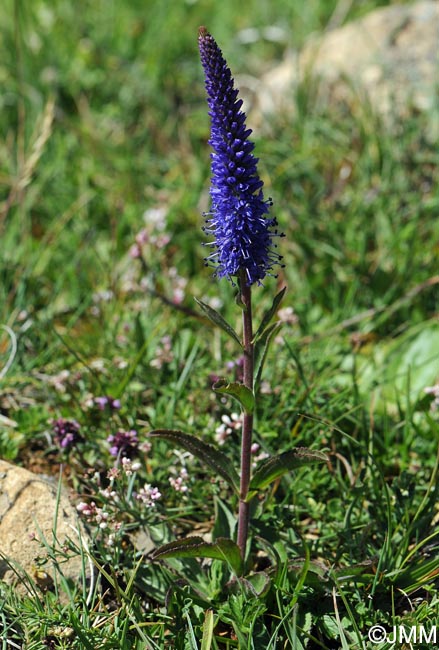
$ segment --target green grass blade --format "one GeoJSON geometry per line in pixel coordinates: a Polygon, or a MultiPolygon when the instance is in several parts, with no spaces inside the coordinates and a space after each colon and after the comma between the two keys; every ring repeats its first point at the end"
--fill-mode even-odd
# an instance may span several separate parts
{"type": "Polygon", "coordinates": [[[257,340],[254,346],[254,388],[259,385],[263,368],[267,355],[270,343],[275,335],[279,330],[282,324],[279,322],[275,322],[267,327],[257,340]]]}
{"type": "Polygon", "coordinates": [[[284,287],[275,297],[271,306],[265,313],[258,328],[254,337],[254,342],[256,342],[260,336],[262,336],[266,328],[275,314],[279,305],[284,297],[287,287],[284,287]]]}

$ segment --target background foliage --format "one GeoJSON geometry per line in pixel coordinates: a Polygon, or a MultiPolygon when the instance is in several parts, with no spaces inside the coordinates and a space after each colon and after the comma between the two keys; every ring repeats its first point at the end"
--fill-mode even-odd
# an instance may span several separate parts
{"type": "MultiPolygon", "coordinates": [[[[22,602],[7,593],[1,621],[18,621],[15,640],[26,638],[29,648],[48,647],[55,623],[74,629],[74,635],[52,647],[196,647],[209,628],[206,602],[216,615],[212,647],[365,647],[366,626],[398,616],[429,622],[437,615],[436,577],[439,561],[434,535],[436,523],[437,416],[424,389],[438,381],[439,344],[437,262],[439,234],[438,151],[431,127],[438,115],[413,114],[389,129],[373,111],[315,107],[311,89],[298,89],[296,118],[281,114],[254,134],[267,196],[274,198],[274,211],[286,236],[282,242],[286,268],[276,284],[289,286],[283,306],[295,309],[268,361],[257,419],[257,443],[269,453],[300,445],[329,450],[332,460],[327,470],[308,468],[283,480],[256,513],[255,530],[270,545],[258,548],[278,568],[269,593],[258,587],[235,592],[225,589],[228,577],[214,562],[201,580],[196,564],[176,564],[156,575],[136,564],[139,553],[115,555],[97,538],[96,558],[103,571],[108,561],[133,578],[132,592],[118,592],[114,575],[105,577],[117,598],[103,605],[96,592],[96,610],[109,618],[104,625],[80,616],[81,598],[67,612],[46,595],[22,602]],[[186,576],[189,586],[164,598],[178,572],[186,576]]],[[[210,392],[213,377],[240,373],[227,365],[237,354],[199,315],[192,297],[218,302],[227,319],[237,318],[229,283],[215,283],[203,263],[201,212],[207,208],[209,175],[208,118],[196,42],[197,26],[205,23],[222,48],[233,72],[258,77],[282,58],[287,47],[298,48],[312,31],[325,29],[339,4],[334,0],[294,1],[117,1],[5,0],[0,9],[0,134],[0,321],[17,339],[16,355],[7,329],[0,332],[1,386],[0,455],[31,468],[56,473],[60,456],[54,445],[49,420],[60,416],[79,420],[85,441],[68,455],[70,485],[94,494],[82,473],[85,464],[103,473],[111,464],[106,437],[119,427],[138,429],[143,437],[152,428],[179,427],[212,441],[221,416],[233,412],[233,405],[210,392]],[[119,413],[102,413],[86,405],[101,394],[122,400],[119,413]],[[129,253],[141,228],[149,229],[143,262],[129,253]]],[[[176,456],[164,442],[156,442],[144,465],[143,476],[163,491],[162,520],[174,535],[190,533],[198,526],[223,530],[230,524],[229,495],[196,463],[185,460],[192,487],[186,498],[168,488],[176,456]]],[[[388,3],[351,1],[346,21],[388,3]]],[[[274,296],[275,280],[254,296],[262,308],[274,296]]],[[[236,460],[239,446],[231,433],[226,452],[236,460]]],[[[139,513],[126,521],[134,529],[139,513]]]]}

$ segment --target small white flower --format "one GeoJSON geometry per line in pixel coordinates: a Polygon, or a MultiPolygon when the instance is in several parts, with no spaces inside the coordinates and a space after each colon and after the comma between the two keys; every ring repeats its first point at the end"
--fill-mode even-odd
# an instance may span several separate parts
{"type": "Polygon", "coordinates": [[[161,207],[156,207],[147,209],[143,214],[143,218],[144,222],[148,225],[154,226],[158,230],[163,230],[166,225],[166,217],[168,212],[168,208],[164,206],[159,206],[161,207]]]}
{"type": "Polygon", "coordinates": [[[223,445],[226,441],[229,435],[231,435],[234,430],[239,430],[242,425],[242,415],[233,412],[230,416],[225,414],[222,415],[221,418],[222,423],[215,429],[216,436],[214,437],[219,445],[223,445]]]}
{"type": "Polygon", "coordinates": [[[430,409],[433,413],[434,412],[439,410],[439,381],[438,383],[434,385],[429,387],[425,387],[424,390],[425,393],[433,396],[433,401],[431,402],[430,409]]]}
{"type": "Polygon", "coordinates": [[[136,462],[134,462],[130,459],[127,457],[122,457],[121,460],[122,467],[124,472],[126,476],[132,476],[132,474],[140,468],[140,463],[136,462]]]}
{"type": "Polygon", "coordinates": [[[137,500],[141,501],[148,507],[155,507],[155,502],[162,497],[160,492],[157,487],[153,487],[149,484],[145,484],[139,491],[136,495],[137,500]]]}
{"type": "Polygon", "coordinates": [[[297,315],[292,307],[285,307],[278,310],[277,315],[279,320],[290,325],[294,325],[298,323],[299,320],[297,315]]]}

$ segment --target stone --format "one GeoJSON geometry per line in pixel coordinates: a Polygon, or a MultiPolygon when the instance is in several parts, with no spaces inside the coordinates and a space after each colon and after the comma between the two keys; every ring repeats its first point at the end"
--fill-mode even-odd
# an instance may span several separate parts
{"type": "Polygon", "coordinates": [[[89,540],[84,528],[79,524],[77,513],[63,488],[58,495],[58,485],[21,467],[0,460],[0,579],[14,586],[20,594],[33,593],[34,587],[32,583],[42,590],[52,589],[55,581],[62,593],[62,583],[59,579],[59,570],[65,578],[78,584],[84,573],[80,555],[68,550],[68,560],[63,555],[63,547],[70,539],[77,547],[86,546],[89,540]],[[51,555],[48,548],[55,549],[55,561],[51,555]],[[53,536],[56,517],[56,540],[53,536]]]}
{"type": "Polygon", "coordinates": [[[261,79],[254,101],[255,111],[254,115],[258,122],[266,115],[278,111],[292,111],[294,92],[299,83],[309,83],[312,88],[316,88],[316,101],[330,103],[364,104],[365,99],[369,101],[372,108],[383,116],[400,115],[412,108],[422,111],[438,106],[439,62],[439,3],[435,0],[424,0],[411,4],[390,6],[372,11],[362,18],[335,29],[311,36],[300,52],[289,52],[282,63],[266,73],[261,79]]]}

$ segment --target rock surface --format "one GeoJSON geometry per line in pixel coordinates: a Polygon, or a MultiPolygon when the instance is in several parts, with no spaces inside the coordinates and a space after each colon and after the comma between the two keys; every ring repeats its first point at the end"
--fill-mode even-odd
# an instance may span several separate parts
{"type": "Polygon", "coordinates": [[[292,110],[294,90],[298,84],[311,78],[317,83],[317,101],[357,103],[367,98],[374,110],[384,115],[396,112],[401,115],[409,106],[422,111],[437,105],[439,77],[439,2],[435,0],[423,0],[412,4],[391,6],[375,10],[364,17],[321,35],[311,37],[300,53],[289,53],[281,64],[263,76],[255,98],[255,110],[258,117],[280,110],[292,110]]]}
{"type": "MultiPolygon", "coordinates": [[[[79,525],[77,514],[64,491],[57,497],[57,486],[25,469],[0,460],[0,579],[15,585],[21,595],[33,590],[29,582],[25,577],[26,573],[43,591],[52,588],[55,580],[60,587],[59,574],[52,559],[48,559],[48,551],[44,544],[44,539],[48,546],[62,552],[62,548],[68,538],[80,547],[78,529],[82,540],[87,540],[86,533],[79,525]],[[54,540],[54,528],[56,516],[56,540],[54,540]]],[[[81,557],[70,552],[67,561],[61,554],[57,557],[63,576],[79,583],[83,572],[81,557]]]]}

